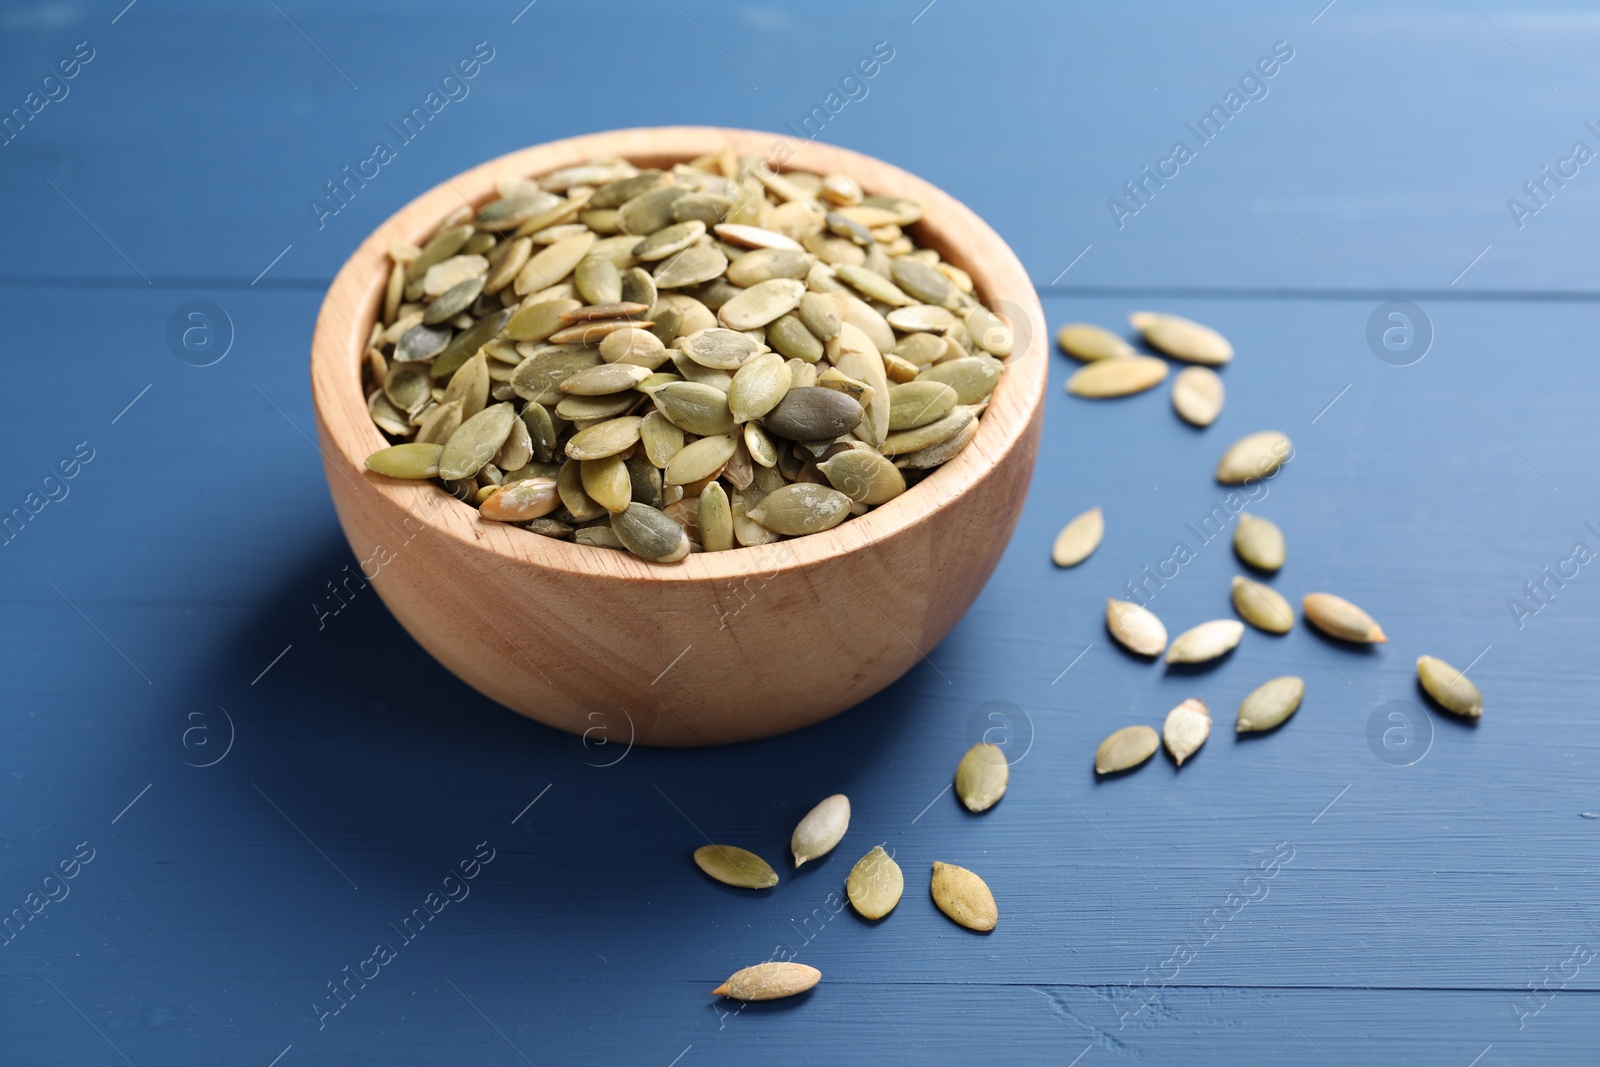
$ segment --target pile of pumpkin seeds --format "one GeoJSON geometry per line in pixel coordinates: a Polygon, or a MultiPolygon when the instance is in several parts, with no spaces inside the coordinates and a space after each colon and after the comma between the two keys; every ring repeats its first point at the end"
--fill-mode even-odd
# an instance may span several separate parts
{"type": "Polygon", "coordinates": [[[1014,346],[1011,325],[978,302],[970,276],[911,237],[924,209],[908,199],[867,194],[847,175],[772,170],[758,157],[738,157],[730,149],[666,169],[640,169],[621,159],[598,160],[534,178],[505,178],[490,203],[452,212],[422,246],[394,244],[388,286],[367,347],[365,376],[370,416],[393,444],[368,458],[371,470],[394,478],[433,479],[491,519],[578,544],[625,549],[653,563],[820,532],[892,499],[966,447],[1014,346]]]}
{"type": "MultiPolygon", "coordinates": [[[[1201,664],[1227,655],[1244,637],[1244,623],[1271,635],[1287,634],[1294,628],[1294,610],[1284,596],[1267,583],[1236,575],[1232,580],[1232,605],[1240,618],[1201,622],[1169,642],[1166,627],[1146,606],[1128,601],[1107,599],[1107,628],[1117,642],[1135,655],[1174,664],[1201,664]]],[[[1202,324],[1171,314],[1137,311],[1128,320],[1151,350],[1189,364],[1174,380],[1170,399],[1179,417],[1199,428],[1209,427],[1222,412],[1225,390],[1214,368],[1232,361],[1235,348],[1220,333],[1202,324]]],[[[1168,378],[1168,363],[1155,356],[1141,354],[1128,340],[1113,331],[1085,322],[1061,326],[1056,340],[1064,352],[1083,363],[1065,382],[1068,393],[1087,398],[1115,398],[1148,390],[1168,378]]],[[[1199,749],[1210,735],[1210,713],[1203,701],[1191,697],[1169,711],[1161,734],[1148,725],[1131,725],[1113,732],[1099,747],[1094,758],[1097,775],[1117,774],[1144,764],[1164,743],[1177,766],[1199,749]]],[[[1293,451],[1287,435],[1269,429],[1244,436],[1224,451],[1214,474],[1219,484],[1244,485],[1275,474],[1293,451]]],[[[1360,607],[1334,594],[1313,591],[1302,598],[1303,619],[1330,637],[1354,644],[1382,644],[1389,640],[1379,624],[1360,607]]],[[[1244,698],[1238,710],[1236,732],[1251,733],[1277,729],[1299,708],[1306,689],[1302,678],[1286,675],[1261,684],[1244,698]]],[[[1421,688],[1440,709],[1474,720],[1482,716],[1482,695],[1464,673],[1435,657],[1421,656],[1416,663],[1421,688]]],[[[1247,513],[1238,514],[1232,545],[1241,561],[1263,576],[1274,576],[1286,560],[1286,539],[1275,522],[1247,513]]],[[[1063,568],[1079,565],[1096,550],[1104,534],[1104,512],[1096,506],[1074,517],[1059,533],[1052,547],[1052,562],[1063,568]]]]}

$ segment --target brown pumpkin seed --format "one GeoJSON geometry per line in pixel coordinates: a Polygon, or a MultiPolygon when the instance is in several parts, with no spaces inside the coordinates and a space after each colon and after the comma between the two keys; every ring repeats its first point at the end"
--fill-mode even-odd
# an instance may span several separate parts
{"type": "Polygon", "coordinates": [[[1239,733],[1267,731],[1277,727],[1297,710],[1303,698],[1305,687],[1303,679],[1292,676],[1284,676],[1268,681],[1250,693],[1240,705],[1236,729],[1239,733]]]}
{"type": "Polygon", "coordinates": [[[1310,593],[1303,598],[1302,608],[1306,618],[1329,636],[1355,643],[1387,643],[1387,638],[1380,626],[1364,611],[1349,601],[1329,593],[1310,593]]]}
{"type": "Polygon", "coordinates": [[[1161,742],[1155,730],[1142,724],[1120,729],[1106,738],[1098,748],[1095,759],[1096,774],[1111,774],[1131,769],[1144,763],[1159,749],[1161,742]]]}

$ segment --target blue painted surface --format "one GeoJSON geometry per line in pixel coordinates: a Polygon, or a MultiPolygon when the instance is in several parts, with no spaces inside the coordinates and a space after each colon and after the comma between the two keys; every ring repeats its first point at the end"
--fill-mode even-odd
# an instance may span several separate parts
{"type": "Polygon", "coordinates": [[[0,191],[9,207],[0,290],[10,338],[0,511],[21,505],[64,460],[74,477],[2,551],[0,913],[58,896],[0,950],[0,1060],[8,1064],[607,1063],[1438,1063],[1591,1063],[1600,1044],[1595,705],[1600,579],[1585,565],[1520,625],[1507,602],[1598,535],[1594,255],[1600,181],[1586,165],[1518,229],[1505,201],[1590,134],[1599,24],[1584,4],[1198,5],[716,5],[688,0],[599,11],[562,0],[452,10],[417,4],[16,4],[0,13],[0,104],[11,108],[82,40],[95,56],[0,155],[0,191]],[[1069,403],[1054,359],[1041,464],[1011,551],[967,618],[897,686],[838,719],[787,738],[710,752],[586,746],[490,705],[421,653],[369,591],[323,619],[315,606],[350,565],[313,449],[304,356],[322,289],[361,235],[420,190],[494,153],[586,130],[668,121],[777,128],[807,111],[879,39],[896,57],[824,135],[914,170],[973,204],[1012,242],[1042,290],[1050,325],[1158,306],[1213,322],[1237,343],[1225,416],[1205,433],[1176,421],[1162,391],[1116,403],[1069,403]],[[1296,457],[1253,506],[1288,532],[1284,592],[1335,589],[1371,609],[1393,640],[1373,653],[1254,633],[1220,666],[1185,676],[1133,661],[1108,644],[1100,604],[1187,545],[1193,553],[1151,603],[1173,630],[1226,614],[1231,550],[1189,529],[1227,496],[1208,476],[1227,441],[1268,425],[1293,435],[1296,457]],[[758,897],[709,884],[687,858],[704,833],[777,857],[809,804],[842,790],[856,812],[846,844],[758,897]],[[476,80],[321,231],[304,203],[481,39],[496,50],[476,80]],[[1119,231],[1104,203],[1279,40],[1295,51],[1258,98],[1119,231]],[[1089,763],[1100,738],[1196,694],[1210,702],[1220,730],[1181,773],[1162,757],[1132,776],[1096,784],[1089,763]],[[743,1010],[706,995],[716,981],[782,946],[828,976],[803,1000],[743,1010]],[[1016,767],[1007,798],[973,818],[945,790],[955,761],[999,713],[1016,767]],[[893,846],[909,879],[900,909],[873,927],[834,909],[849,864],[876,842],[893,846]],[[949,925],[925,893],[933,858],[980,870],[999,898],[1001,924],[986,938],[949,925]],[[1490,709],[1476,728],[1420,711],[1411,663],[1423,651],[1472,668],[1490,709]],[[1375,306],[1397,296],[1420,303],[1435,332],[1427,358],[1403,368],[1375,359],[1364,337],[1375,306]],[[197,298],[221,305],[235,330],[227,358],[203,369],[175,360],[164,337],[173,310],[197,298]],[[1244,692],[1281,672],[1307,677],[1307,705],[1277,734],[1238,742],[1227,727],[1244,692]],[[688,64],[680,82],[623,61],[591,93],[562,95],[587,62],[583,39],[651,43],[688,64]],[[1096,502],[1107,511],[1106,544],[1080,569],[1054,571],[1047,545],[1065,518],[1096,502]],[[1378,758],[1393,700],[1431,740],[1413,765],[1378,758]],[[318,1023],[345,968],[379,974],[318,1023]],[[405,938],[394,929],[433,893],[458,897],[405,938]]]}

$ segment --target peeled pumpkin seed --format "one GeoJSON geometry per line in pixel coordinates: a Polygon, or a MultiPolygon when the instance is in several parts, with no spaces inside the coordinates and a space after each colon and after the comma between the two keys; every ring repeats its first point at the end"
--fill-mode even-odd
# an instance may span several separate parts
{"type": "Polygon", "coordinates": [[[668,384],[653,391],[651,397],[657,408],[666,419],[686,432],[708,436],[733,432],[737,425],[728,407],[727,393],[713,387],[693,382],[677,382],[668,384]]]}
{"type": "Polygon", "coordinates": [[[1268,681],[1250,693],[1240,705],[1236,729],[1240,733],[1267,731],[1277,727],[1298,709],[1306,689],[1303,679],[1293,676],[1284,676],[1268,681]]]}
{"type": "Polygon", "coordinates": [[[802,819],[793,832],[790,845],[796,868],[827,853],[841,841],[850,823],[851,808],[848,798],[842,794],[835,794],[821,801],[802,819]]]}
{"type": "Polygon", "coordinates": [[[1060,328],[1056,337],[1057,343],[1062,350],[1074,358],[1087,363],[1103,359],[1131,357],[1137,355],[1136,350],[1124,338],[1105,328],[1087,323],[1070,323],[1060,328]]]}
{"type": "Polygon", "coordinates": [[[784,961],[773,961],[745,968],[735,973],[712,991],[713,995],[720,995],[744,1001],[763,1001],[785,998],[811,989],[820,981],[821,973],[818,969],[802,964],[784,961]]]}
{"type": "Polygon", "coordinates": [[[776,351],[787,358],[800,359],[808,363],[817,363],[824,356],[824,345],[804,325],[799,318],[792,314],[786,314],[769,323],[766,328],[767,343],[776,351]]]}
{"type": "Polygon", "coordinates": [[[959,305],[954,287],[948,279],[933,267],[912,256],[898,256],[890,260],[891,278],[898,288],[923,303],[948,309],[959,305]]]}
{"type": "Polygon", "coordinates": [[[903,871],[881,846],[876,846],[854,865],[848,877],[846,885],[848,898],[859,915],[870,920],[881,919],[894,909],[903,894],[904,882],[903,871]]]}
{"type": "Polygon", "coordinates": [[[557,389],[564,394],[586,396],[602,396],[630,390],[650,376],[651,370],[636,365],[619,363],[609,363],[585,368],[575,372],[561,381],[557,389]]]}
{"type": "Polygon", "coordinates": [[[575,423],[610,418],[622,415],[630,411],[642,400],[642,396],[631,391],[595,397],[566,395],[556,404],[555,411],[559,417],[575,423]]]}
{"type": "Polygon", "coordinates": [[[700,869],[719,882],[739,888],[762,889],[777,885],[780,877],[768,863],[752,852],[733,846],[709,844],[694,850],[693,859],[700,869]]]}
{"type": "Polygon", "coordinates": [[[892,386],[889,391],[890,403],[888,426],[889,431],[908,430],[933,423],[951,413],[960,399],[954,388],[945,383],[936,381],[913,381],[892,386]]]}
{"type": "Polygon", "coordinates": [[[1188,319],[1175,315],[1147,312],[1135,312],[1129,316],[1130,323],[1141,332],[1145,341],[1158,351],[1183,361],[1217,366],[1233,359],[1234,351],[1232,345],[1217,331],[1188,319]]]}
{"type": "Polygon", "coordinates": [[[972,308],[966,313],[965,324],[967,331],[973,342],[993,356],[1004,358],[1011,354],[1014,344],[1013,327],[991,310],[980,305],[972,308]]]}
{"type": "Polygon", "coordinates": [[[600,356],[609,363],[633,365],[652,371],[661,366],[668,358],[664,343],[650,330],[638,327],[630,327],[617,330],[607,334],[598,345],[600,356]]]}
{"type": "Polygon", "coordinates": [[[621,298],[621,275],[616,265],[608,259],[590,254],[581,260],[573,272],[573,282],[580,296],[591,305],[601,305],[618,302],[621,298]]]}
{"type": "Polygon", "coordinates": [[[909,429],[888,434],[880,448],[884,455],[897,456],[929,448],[949,440],[964,430],[976,420],[971,408],[958,406],[950,414],[935,422],[909,429]]]}
{"type": "MultiPolygon", "coordinates": [[[[395,436],[403,436],[410,432],[410,423],[406,415],[395,407],[388,399],[381,390],[374,390],[368,397],[368,409],[369,415],[376,426],[385,433],[395,436]]],[[[425,410],[423,418],[428,414],[425,410]]]]}
{"type": "Polygon", "coordinates": [[[440,353],[450,340],[453,330],[447,325],[432,325],[420,322],[400,336],[393,357],[396,362],[411,362],[431,359],[440,353]]]}
{"type": "Polygon", "coordinates": [[[762,344],[735,330],[717,327],[696,332],[682,339],[682,349],[696,364],[716,370],[736,371],[748,358],[765,348],[762,344]]]}
{"type": "Polygon", "coordinates": [[[1131,395],[1147,390],[1161,383],[1168,375],[1168,364],[1159,358],[1139,356],[1098,360],[1081,367],[1070,376],[1065,388],[1071,394],[1091,398],[1113,398],[1131,395]]]}
{"type": "Polygon", "coordinates": [[[1009,766],[1003,750],[993,743],[981,742],[969,749],[960,762],[956,771],[954,787],[957,795],[967,809],[975,813],[985,811],[999,801],[1005,793],[1009,782],[1009,766]]]}
{"type": "Polygon", "coordinates": [[[632,254],[641,261],[652,262],[666,258],[686,249],[707,232],[703,221],[691,220],[668,225],[656,230],[635,246],[632,254]]]}
{"type": "Polygon", "coordinates": [[[980,932],[992,931],[998,923],[998,909],[991,891],[984,881],[973,872],[961,867],[934,861],[931,885],[931,894],[936,904],[945,915],[961,926],[980,932]]]}
{"type": "Polygon", "coordinates": [[[439,461],[443,445],[420,443],[404,443],[379,450],[368,457],[366,463],[369,469],[390,477],[412,479],[426,479],[436,477],[439,471],[439,461]]]}
{"type": "Polygon", "coordinates": [[[730,330],[748,330],[763,327],[796,308],[806,290],[804,282],[788,278],[777,278],[758,283],[742,291],[718,310],[718,317],[730,330]]]}
{"type": "Polygon", "coordinates": [[[653,274],[653,280],[658,289],[673,289],[704,283],[720,276],[726,269],[728,261],[721,251],[711,246],[694,245],[662,261],[653,274]]]}
{"type": "Polygon", "coordinates": [[[557,509],[561,503],[556,481],[544,478],[528,478],[498,488],[480,504],[479,511],[482,518],[505,522],[524,522],[544,517],[557,509]]]}
{"type": "Polygon", "coordinates": [[[600,356],[591,350],[558,346],[544,351],[526,360],[515,369],[510,384],[517,395],[523,399],[541,404],[556,404],[566,395],[560,389],[561,382],[584,369],[600,366],[600,356]]]}
{"type": "Polygon", "coordinates": [[[636,416],[623,416],[590,425],[574,434],[565,447],[566,455],[575,460],[595,460],[625,452],[640,440],[643,418],[636,416]]]}
{"type": "Polygon", "coordinates": [[[803,324],[809,332],[821,342],[826,342],[836,337],[840,331],[842,320],[836,305],[824,294],[816,292],[809,292],[802,297],[797,310],[803,324]]]}
{"type": "Polygon", "coordinates": [[[1235,576],[1232,580],[1232,601],[1236,611],[1247,622],[1265,632],[1280,634],[1289,633],[1293,626],[1294,612],[1289,602],[1273,588],[1262,583],[1252,581],[1241,576],[1235,576]]]}
{"type": "Polygon", "coordinates": [[[1125,647],[1136,654],[1153,657],[1161,654],[1167,646],[1167,633],[1163,623],[1151,612],[1137,603],[1107,598],[1107,626],[1112,635],[1125,647]]]}
{"type": "Polygon", "coordinates": [[[1451,713],[1472,719],[1480,719],[1482,712],[1482,699],[1480,691],[1465,675],[1444,661],[1431,656],[1423,655],[1418,658],[1417,665],[1419,680],[1425,691],[1443,708],[1451,713]]]}
{"type": "Polygon", "coordinates": [[[632,482],[624,461],[618,456],[613,455],[598,459],[580,461],[580,475],[585,494],[612,514],[624,511],[632,503],[632,482]]]}
{"type": "Polygon", "coordinates": [[[735,223],[723,223],[715,226],[714,231],[718,237],[731,244],[747,248],[771,248],[804,251],[797,241],[778,232],[751,225],[735,223]]]}
{"type": "Polygon", "coordinates": [[[1236,647],[1243,635],[1243,623],[1229,618],[1203,623],[1185,631],[1172,641],[1165,658],[1166,663],[1192,664],[1210,661],[1224,655],[1236,647]]]}
{"type": "MultiPolygon", "coordinates": [[[[660,511],[638,503],[629,503],[625,510],[612,516],[612,529],[629,552],[647,561],[661,563],[675,563],[686,557],[690,551],[690,540],[681,526],[660,511]]],[[[771,884],[775,884],[777,880],[774,873],[771,884]]]]}
{"type": "Polygon", "coordinates": [[[1262,571],[1275,572],[1283,566],[1286,558],[1286,547],[1283,535],[1278,526],[1269,520],[1241,512],[1238,518],[1232,545],[1240,559],[1247,564],[1262,571]]]}
{"type": "Polygon", "coordinates": [[[1224,454],[1219,462],[1215,476],[1217,481],[1224,484],[1245,484],[1251,481],[1271,477],[1293,454],[1292,444],[1287,436],[1278,431],[1264,431],[1248,435],[1233,444],[1224,454]]]}
{"type": "Polygon", "coordinates": [[[1310,593],[1302,599],[1302,608],[1306,618],[1329,636],[1356,643],[1386,643],[1387,639],[1380,626],[1364,611],[1349,601],[1329,593],[1310,593]]]}
{"type": "Polygon", "coordinates": [[[701,543],[706,551],[723,551],[734,547],[731,506],[726,492],[719,482],[712,481],[701,493],[698,499],[697,516],[701,543]]]}
{"type": "Polygon", "coordinates": [[[1183,369],[1174,379],[1172,389],[1172,402],[1175,410],[1186,422],[1199,427],[1209,426],[1219,416],[1223,406],[1225,391],[1222,379],[1214,371],[1202,366],[1194,366],[1183,369]]]}
{"type": "Polygon", "coordinates": [[[582,302],[575,299],[556,299],[523,307],[514,313],[506,325],[503,336],[514,341],[543,341],[565,325],[561,314],[582,307],[582,302]]]}
{"type": "Polygon", "coordinates": [[[504,443],[516,414],[512,404],[500,403],[485,409],[463,422],[443,447],[439,460],[439,476],[448,480],[459,480],[473,474],[490,461],[504,443]]]}
{"type": "Polygon", "coordinates": [[[819,464],[818,468],[833,488],[843,493],[856,503],[873,506],[887,502],[905,491],[906,485],[904,477],[898,468],[881,454],[867,449],[852,449],[841,452],[819,464]]]}
{"type": "Polygon", "coordinates": [[[1159,749],[1161,742],[1155,730],[1142,724],[1123,728],[1113,733],[1103,741],[1096,753],[1095,768],[1097,774],[1108,774],[1121,772],[1142,765],[1159,749]]]}
{"type": "Polygon", "coordinates": [[[728,407],[736,422],[743,423],[767,415],[783,398],[790,388],[792,373],[781,355],[769,352],[756,355],[745,362],[735,373],[727,394],[728,407]]]}
{"type": "Polygon", "coordinates": [[[992,360],[974,357],[966,357],[939,363],[922,371],[916,381],[934,381],[948,384],[957,391],[959,404],[967,405],[976,404],[992,393],[1002,374],[1003,366],[992,360]]]}
{"type": "Polygon", "coordinates": [[[1101,508],[1096,506],[1076,516],[1059,532],[1052,549],[1052,561],[1059,567],[1071,567],[1080,563],[1091,555],[1101,542],[1104,530],[1103,515],[1101,508]]]}
{"type": "Polygon", "coordinates": [[[532,256],[518,274],[513,284],[514,292],[520,297],[552,286],[566,278],[584,258],[595,241],[595,236],[590,233],[560,240],[543,248],[532,256]]]}
{"type": "Polygon", "coordinates": [[[644,415],[639,425],[639,437],[649,462],[659,469],[664,469],[672,456],[684,446],[684,431],[672,423],[659,411],[652,411],[644,415]]]}
{"type": "Polygon", "coordinates": [[[1204,702],[1190,697],[1169,712],[1164,724],[1162,734],[1163,742],[1178,767],[1206,742],[1211,728],[1211,718],[1204,702]]]}
{"type": "Polygon", "coordinates": [[[715,476],[731,460],[736,447],[734,437],[727,434],[705,437],[686,446],[673,456],[665,470],[665,480],[666,484],[687,485],[715,476]]]}
{"type": "Polygon", "coordinates": [[[835,526],[849,515],[852,502],[848,496],[830,487],[808,482],[798,482],[786,486],[768,495],[748,513],[750,518],[773,532],[789,536],[821,532],[835,526]]]}
{"type": "Polygon", "coordinates": [[[604,517],[608,512],[604,507],[589,497],[582,484],[582,461],[568,460],[560,467],[557,477],[557,489],[563,505],[575,521],[586,522],[604,517]]]}
{"type": "Polygon", "coordinates": [[[949,438],[927,447],[895,456],[894,462],[897,467],[915,470],[928,469],[940,466],[952,459],[976,436],[979,427],[976,416],[949,438]]]}

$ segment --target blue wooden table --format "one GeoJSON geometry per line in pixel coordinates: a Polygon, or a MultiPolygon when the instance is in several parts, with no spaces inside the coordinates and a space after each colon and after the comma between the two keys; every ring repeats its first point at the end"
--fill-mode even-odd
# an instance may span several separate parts
{"type": "Polygon", "coordinates": [[[495,3],[95,0],[0,10],[0,178],[7,389],[0,589],[7,615],[0,682],[0,1063],[52,1065],[1038,1063],[1571,1064],[1600,1056],[1600,800],[1595,641],[1600,623],[1597,316],[1600,206],[1600,22],[1581,2],[1007,3],[495,3]],[[461,685],[411,642],[371,592],[332,598],[351,566],[311,443],[306,350],[323,287],[363,234],[419,191],[486,157],[581,131],[660,123],[715,123],[783,131],[810,115],[822,138],[880,156],[941,184],[991,221],[1027,264],[1053,325],[1158,306],[1213,323],[1237,344],[1223,419],[1203,433],[1175,420],[1161,391],[1117,403],[1070,402],[1056,354],[1039,470],[1011,550],[969,616],[899,684],[849,713],[794,736],[717,751],[629,751],[623,737],[575,739],[518,718],[461,685]],[[1232,552],[1201,523],[1227,500],[1209,473],[1226,442],[1267,425],[1292,434],[1296,457],[1250,504],[1288,533],[1284,591],[1337,590],[1371,610],[1392,638],[1374,652],[1251,631],[1226,663],[1184,675],[1131,660],[1104,633],[1102,599],[1142,582],[1172,628],[1226,615],[1232,552]],[[703,834],[781,857],[794,821],[822,795],[843,791],[856,813],[844,846],[758,896],[711,884],[689,861],[703,834]],[[1181,773],[1163,755],[1132,776],[1096,783],[1091,754],[1104,735],[1195,695],[1211,704],[1219,730],[1181,773]],[[821,967],[825,982],[799,1001],[744,1007],[707,995],[731,971],[780,953],[821,967]],[[925,888],[935,858],[982,872],[1000,903],[999,929],[975,936],[939,916],[925,888]],[[849,864],[880,841],[896,851],[909,885],[897,912],[870,926],[838,903],[849,864]],[[971,817],[948,791],[956,759],[986,735],[1014,760],[1011,792],[991,813],[971,817]],[[1412,667],[1424,651],[1471,669],[1489,708],[1476,727],[1426,709],[1412,667]],[[1239,741],[1227,727],[1244,692],[1284,672],[1307,678],[1306,706],[1275,735],[1239,741]],[[1079,569],[1055,571],[1047,547],[1064,520],[1095,503],[1107,511],[1106,543],[1079,569]],[[387,139],[396,156],[333,213],[310,203],[387,139]],[[407,144],[389,129],[432,91],[444,102],[407,144]],[[893,55],[870,82],[839,83],[880,41],[893,55]],[[469,81],[441,81],[473,49],[491,55],[469,81]],[[180,337],[198,307],[213,332],[180,337]]]}

